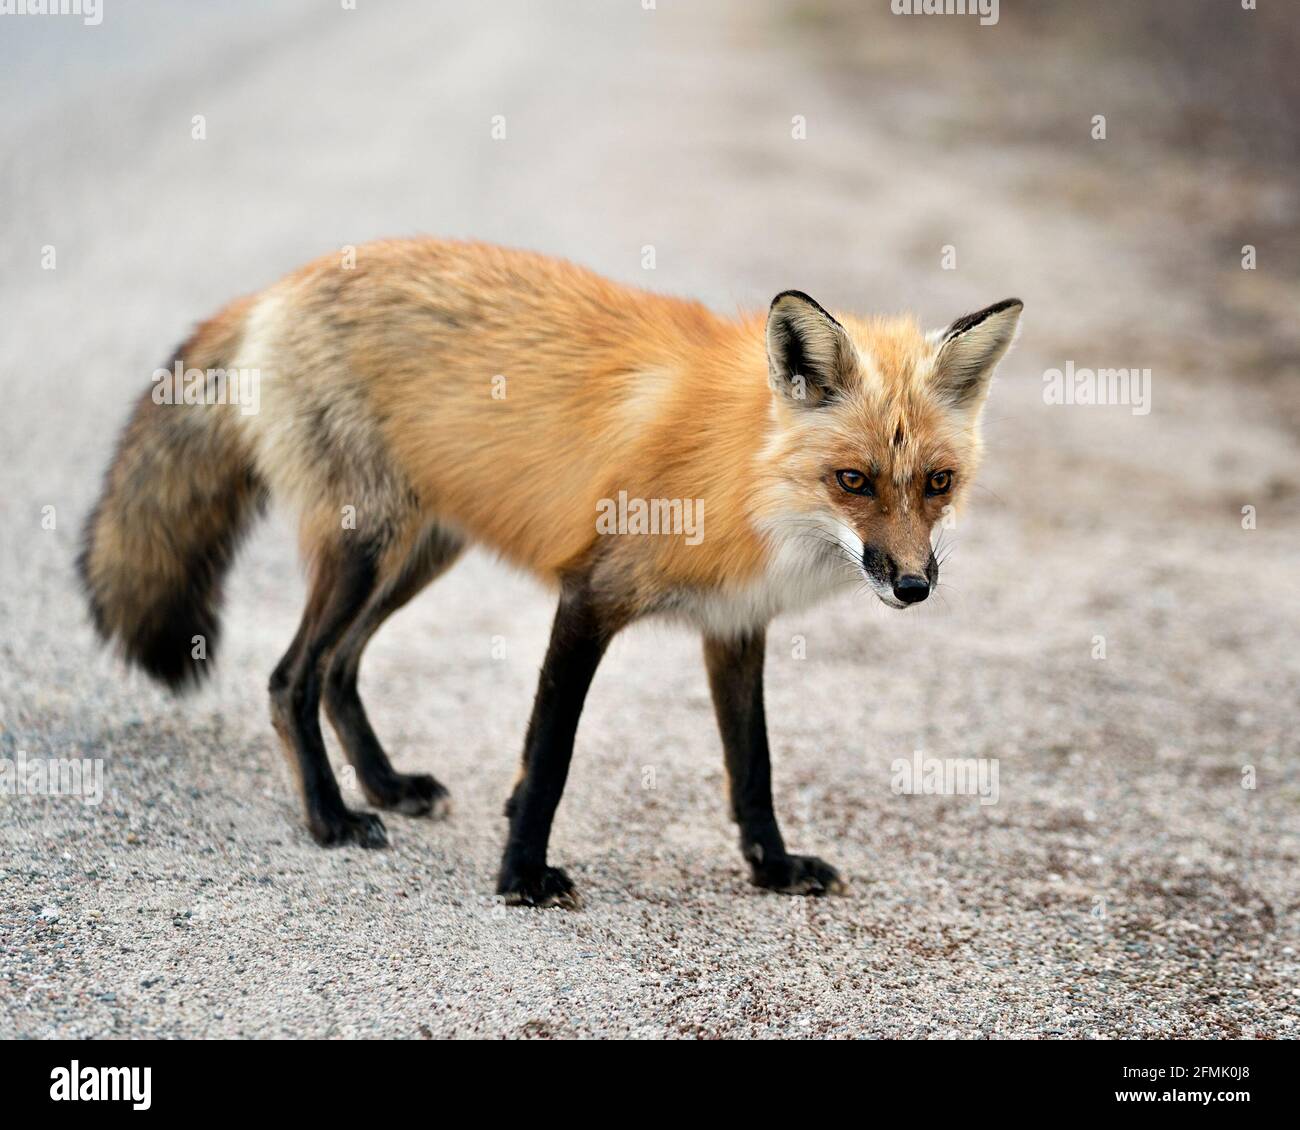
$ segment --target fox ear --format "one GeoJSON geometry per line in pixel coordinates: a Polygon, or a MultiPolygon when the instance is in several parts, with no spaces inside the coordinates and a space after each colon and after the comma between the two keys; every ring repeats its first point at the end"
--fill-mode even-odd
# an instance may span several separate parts
{"type": "Polygon", "coordinates": [[[771,304],[767,321],[766,338],[770,383],[779,395],[798,404],[815,407],[828,403],[842,391],[855,362],[853,345],[842,325],[812,298],[803,292],[790,290],[778,294],[771,304]]]}
{"type": "Polygon", "coordinates": [[[954,409],[976,409],[981,406],[988,391],[993,370],[1012,344],[1023,305],[1019,299],[1009,298],[979,311],[959,318],[940,335],[941,341],[934,368],[933,384],[954,409]]]}

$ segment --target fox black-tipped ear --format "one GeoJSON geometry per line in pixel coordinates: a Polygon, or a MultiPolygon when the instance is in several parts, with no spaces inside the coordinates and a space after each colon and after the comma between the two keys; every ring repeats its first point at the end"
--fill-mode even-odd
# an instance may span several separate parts
{"type": "Polygon", "coordinates": [[[940,335],[941,342],[935,364],[933,380],[934,387],[943,394],[954,408],[969,409],[980,407],[987,393],[993,371],[1014,340],[1023,304],[1019,299],[1009,298],[979,311],[959,318],[940,335]]]}
{"type": "Polygon", "coordinates": [[[844,387],[847,376],[854,364],[854,350],[847,333],[838,321],[808,295],[800,291],[790,290],[777,295],[770,307],[766,331],[766,342],[771,386],[778,394],[798,404],[815,407],[833,400],[844,387]]]}

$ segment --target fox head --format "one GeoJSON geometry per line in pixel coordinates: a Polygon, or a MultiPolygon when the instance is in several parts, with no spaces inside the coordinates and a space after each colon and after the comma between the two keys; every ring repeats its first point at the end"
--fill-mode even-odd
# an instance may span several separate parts
{"type": "Polygon", "coordinates": [[[938,581],[938,564],[930,541],[935,525],[960,507],[975,475],[981,454],[980,417],[995,366],[1013,342],[1023,303],[1010,298],[956,320],[944,330],[926,334],[910,319],[838,320],[805,293],[787,290],[773,299],[766,326],[766,348],[778,426],[769,455],[779,483],[778,526],[785,536],[820,542],[816,552],[861,573],[884,603],[899,609],[924,600],[938,581]]]}

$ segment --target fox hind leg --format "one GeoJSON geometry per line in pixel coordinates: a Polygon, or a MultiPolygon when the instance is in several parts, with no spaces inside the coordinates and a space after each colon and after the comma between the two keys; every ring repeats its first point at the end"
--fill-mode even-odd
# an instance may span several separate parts
{"type": "Polygon", "coordinates": [[[298,783],[312,836],[322,845],[355,844],[366,847],[384,847],[388,841],[382,821],[373,814],[353,811],[345,805],[328,760],[319,722],[323,662],[372,597],[377,585],[378,555],[370,546],[334,540],[315,555],[308,602],[295,638],[269,680],[272,719],[298,783]]]}
{"type": "Polygon", "coordinates": [[[379,585],[335,648],[326,668],[324,699],[327,714],[357,776],[363,793],[372,805],[413,815],[431,814],[436,818],[445,814],[449,805],[449,792],[432,776],[425,774],[405,774],[395,771],[371,725],[358,691],[358,676],[362,652],[384,621],[454,563],[465,545],[460,538],[435,526],[425,531],[391,583],[379,585]]]}

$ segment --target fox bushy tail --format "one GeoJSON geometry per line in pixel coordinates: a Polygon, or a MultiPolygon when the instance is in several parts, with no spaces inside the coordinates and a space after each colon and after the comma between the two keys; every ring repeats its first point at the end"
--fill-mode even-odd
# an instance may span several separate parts
{"type": "MultiPolygon", "coordinates": [[[[230,406],[222,404],[156,403],[152,390],[141,398],[120,439],[97,504],[85,525],[78,567],[96,629],[104,640],[116,644],[126,659],[176,691],[200,682],[216,650],[223,578],[252,517],[260,511],[265,494],[230,406]]],[[[176,353],[182,369],[220,369],[235,341],[229,314],[204,324],[176,353]]]]}

